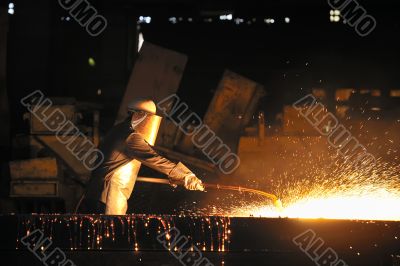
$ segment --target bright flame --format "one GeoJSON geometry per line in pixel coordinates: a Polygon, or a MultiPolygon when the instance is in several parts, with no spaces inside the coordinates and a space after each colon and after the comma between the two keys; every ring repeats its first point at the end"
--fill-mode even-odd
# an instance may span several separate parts
{"type": "Polygon", "coordinates": [[[249,215],[265,217],[276,217],[301,218],[316,218],[339,219],[374,220],[387,220],[400,221],[400,195],[391,193],[383,189],[370,195],[347,195],[340,193],[317,198],[309,197],[302,199],[287,206],[280,212],[271,207],[260,207],[249,210],[242,213],[238,212],[238,216],[247,216],[249,215]]]}
{"type": "Polygon", "coordinates": [[[295,181],[290,179],[284,180],[276,188],[283,204],[283,207],[281,211],[270,203],[255,201],[251,205],[245,202],[240,206],[233,207],[224,213],[229,216],[249,217],[247,216],[264,217],[312,218],[368,220],[373,220],[400,221],[400,166],[391,166],[385,163],[379,163],[372,168],[363,171],[343,167],[337,167],[333,173],[328,175],[321,175],[317,170],[312,178],[295,181]]]}

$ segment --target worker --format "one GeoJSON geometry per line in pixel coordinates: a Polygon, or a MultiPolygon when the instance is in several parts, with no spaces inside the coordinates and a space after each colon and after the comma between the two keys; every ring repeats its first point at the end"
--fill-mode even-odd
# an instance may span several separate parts
{"type": "Polygon", "coordinates": [[[139,132],[135,129],[147,116],[156,114],[156,105],[152,100],[144,99],[138,99],[129,104],[128,109],[128,118],[124,121],[114,126],[106,136],[100,147],[104,157],[103,162],[93,172],[85,193],[83,203],[80,208],[80,212],[103,213],[111,215],[122,215],[126,213],[127,207],[127,202],[132,192],[137,176],[137,172],[135,172],[128,178],[122,176],[119,172],[119,170],[134,159],[151,168],[167,175],[172,186],[183,184],[186,189],[204,191],[204,187],[201,180],[197,178],[193,172],[180,162],[176,164],[158,154],[139,132]]]}

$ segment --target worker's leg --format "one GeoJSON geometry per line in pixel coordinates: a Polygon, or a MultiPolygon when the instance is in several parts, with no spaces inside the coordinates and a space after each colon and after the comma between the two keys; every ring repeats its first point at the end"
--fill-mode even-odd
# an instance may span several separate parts
{"type": "Polygon", "coordinates": [[[138,160],[134,160],[129,163],[121,167],[112,177],[110,181],[109,187],[106,200],[106,207],[105,214],[112,215],[122,215],[126,214],[127,208],[127,202],[132,192],[139,170],[141,164],[138,160]]]}

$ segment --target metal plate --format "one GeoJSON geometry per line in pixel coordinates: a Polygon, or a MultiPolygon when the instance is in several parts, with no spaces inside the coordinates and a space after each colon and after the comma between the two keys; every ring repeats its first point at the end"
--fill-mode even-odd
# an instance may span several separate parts
{"type": "Polygon", "coordinates": [[[58,195],[59,186],[58,182],[52,181],[41,181],[43,182],[26,181],[16,182],[12,181],[10,185],[10,196],[13,197],[57,197],[58,195]]]}

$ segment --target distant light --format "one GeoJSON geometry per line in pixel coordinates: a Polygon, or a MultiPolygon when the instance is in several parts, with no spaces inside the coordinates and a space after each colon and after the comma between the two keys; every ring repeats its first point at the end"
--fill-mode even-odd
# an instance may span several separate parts
{"type": "Polygon", "coordinates": [[[330,21],[333,22],[339,22],[340,20],[340,14],[341,14],[340,10],[330,10],[330,21]]]}
{"type": "Polygon", "coordinates": [[[222,20],[232,20],[233,19],[233,15],[231,14],[223,14],[225,15],[220,15],[219,19],[222,20]]]}
{"type": "Polygon", "coordinates": [[[392,89],[390,92],[390,97],[400,97],[400,89],[392,89]]]}
{"type": "Polygon", "coordinates": [[[212,18],[205,18],[204,21],[210,23],[213,21],[212,18]]]}
{"type": "Polygon", "coordinates": [[[89,57],[88,62],[88,64],[92,67],[94,67],[96,64],[95,60],[93,59],[95,58],[89,57]]]}
{"type": "Polygon", "coordinates": [[[175,17],[170,17],[169,20],[172,24],[176,24],[177,22],[177,18],[175,17]]]}
{"type": "Polygon", "coordinates": [[[13,15],[15,12],[14,7],[15,7],[14,3],[10,2],[12,3],[9,3],[8,8],[8,14],[13,15]]]}
{"type": "Polygon", "coordinates": [[[268,18],[264,19],[264,22],[267,24],[271,24],[275,23],[275,20],[271,18],[268,18]]]}
{"type": "Polygon", "coordinates": [[[102,94],[102,90],[100,89],[97,90],[97,95],[101,95],[102,94]]]}
{"type": "Polygon", "coordinates": [[[234,21],[236,25],[238,25],[244,22],[245,21],[241,18],[235,18],[234,21]]]}
{"type": "Polygon", "coordinates": [[[285,21],[286,23],[290,23],[290,18],[289,17],[285,17],[285,21]]]}
{"type": "Polygon", "coordinates": [[[65,18],[67,19],[65,20],[70,21],[70,17],[69,16],[65,18]]]}
{"type": "Polygon", "coordinates": [[[152,19],[150,16],[140,16],[138,22],[139,23],[141,23],[150,24],[152,19]]]}
{"type": "Polygon", "coordinates": [[[142,33],[140,31],[138,38],[138,52],[140,51],[142,46],[144,42],[144,37],[142,33]]]}
{"type": "Polygon", "coordinates": [[[179,21],[183,21],[183,18],[181,17],[178,18],[179,21]]]}
{"type": "Polygon", "coordinates": [[[330,16],[330,20],[331,22],[335,22],[336,23],[340,21],[340,16],[330,16]]]}
{"type": "Polygon", "coordinates": [[[190,16],[188,19],[188,22],[192,22],[193,20],[190,16]]]}

